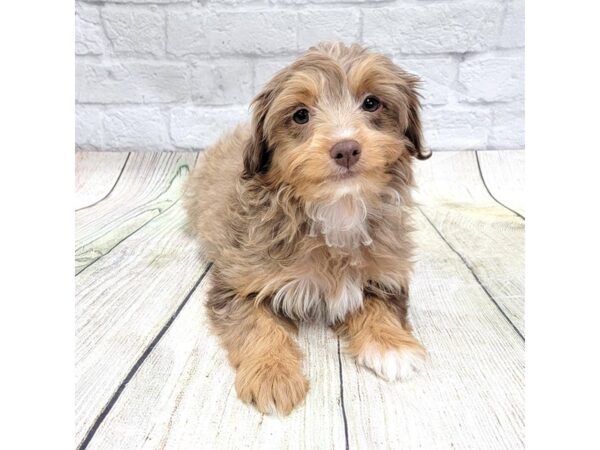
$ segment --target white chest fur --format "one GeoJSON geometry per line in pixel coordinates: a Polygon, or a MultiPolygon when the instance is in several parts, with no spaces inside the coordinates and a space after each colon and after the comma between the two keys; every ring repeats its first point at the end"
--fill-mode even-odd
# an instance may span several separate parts
{"type": "Polygon", "coordinates": [[[316,203],[308,205],[306,211],[311,220],[310,234],[313,236],[322,235],[327,245],[332,247],[357,248],[361,245],[369,246],[372,242],[368,232],[367,219],[367,208],[361,196],[344,193],[329,201],[316,203]]]}

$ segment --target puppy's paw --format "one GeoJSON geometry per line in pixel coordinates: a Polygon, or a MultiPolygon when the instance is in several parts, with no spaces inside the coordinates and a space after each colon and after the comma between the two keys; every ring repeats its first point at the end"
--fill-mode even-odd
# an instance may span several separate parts
{"type": "Polygon", "coordinates": [[[288,415],[291,411],[303,401],[308,391],[309,385],[308,381],[297,368],[288,367],[278,362],[262,362],[257,364],[247,363],[242,363],[238,369],[236,380],[236,388],[239,398],[243,401],[254,405],[261,413],[270,414],[288,415]]]}
{"type": "Polygon", "coordinates": [[[373,344],[367,346],[357,357],[358,363],[370,369],[380,377],[388,381],[403,380],[407,380],[414,376],[424,366],[426,355],[425,349],[416,342],[413,344],[391,349],[382,349],[378,346],[373,344]]]}

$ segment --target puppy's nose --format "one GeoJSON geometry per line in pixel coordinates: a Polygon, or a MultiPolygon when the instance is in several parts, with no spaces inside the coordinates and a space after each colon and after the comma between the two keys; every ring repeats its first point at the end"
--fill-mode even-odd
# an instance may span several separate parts
{"type": "Polygon", "coordinates": [[[330,153],[331,158],[339,165],[348,169],[357,163],[360,158],[361,151],[360,144],[354,140],[346,140],[337,143],[331,148],[330,153]]]}

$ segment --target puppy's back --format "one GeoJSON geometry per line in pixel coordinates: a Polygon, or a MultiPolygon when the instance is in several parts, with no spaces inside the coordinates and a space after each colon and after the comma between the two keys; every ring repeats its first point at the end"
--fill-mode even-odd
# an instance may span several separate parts
{"type": "Polygon", "coordinates": [[[232,209],[237,207],[236,185],[243,169],[243,147],[250,134],[248,125],[240,125],[230,132],[222,136],[216,144],[199,154],[196,165],[189,178],[185,190],[184,203],[193,231],[200,240],[203,249],[207,257],[213,261],[217,260],[222,251],[227,245],[226,232],[230,227],[229,223],[232,209]]]}

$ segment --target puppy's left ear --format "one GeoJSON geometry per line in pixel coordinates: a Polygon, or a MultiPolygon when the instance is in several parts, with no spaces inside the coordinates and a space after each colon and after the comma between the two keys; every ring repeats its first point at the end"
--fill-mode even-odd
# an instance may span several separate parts
{"type": "Polygon", "coordinates": [[[269,143],[269,124],[267,123],[267,117],[270,110],[284,83],[288,78],[291,72],[289,68],[284,68],[275,75],[252,101],[252,114],[251,135],[244,150],[244,167],[242,175],[245,179],[251,178],[258,174],[264,173],[268,171],[271,164],[272,154],[274,150],[269,143]]]}
{"type": "Polygon", "coordinates": [[[420,115],[421,106],[420,103],[420,95],[418,91],[420,81],[418,77],[403,72],[402,76],[406,81],[405,90],[405,94],[408,104],[406,122],[405,120],[406,128],[404,133],[409,142],[408,149],[411,154],[420,160],[425,160],[431,157],[432,153],[430,150],[425,148],[422,130],[420,115]]]}
{"type": "Polygon", "coordinates": [[[271,156],[264,130],[264,123],[271,101],[272,91],[268,89],[264,89],[252,102],[252,112],[251,135],[245,146],[244,151],[243,162],[244,166],[242,175],[244,179],[249,179],[260,173],[266,172],[269,168],[271,156]]]}

